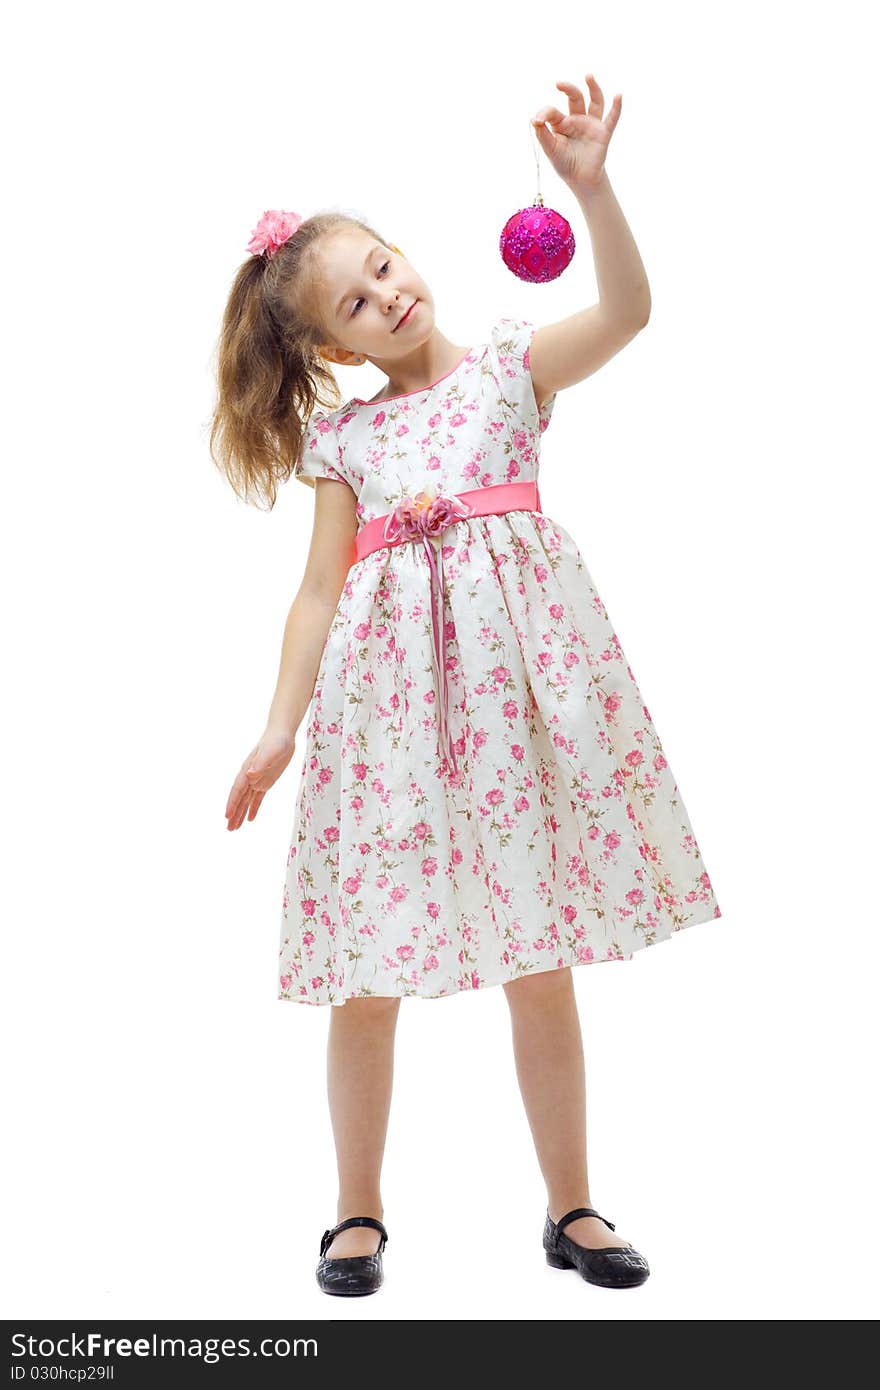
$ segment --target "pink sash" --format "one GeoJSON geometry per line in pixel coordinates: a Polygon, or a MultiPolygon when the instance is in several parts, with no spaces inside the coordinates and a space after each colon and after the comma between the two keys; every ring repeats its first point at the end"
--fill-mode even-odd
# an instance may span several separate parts
{"type": "Polygon", "coordinates": [[[430,568],[433,648],[440,695],[440,707],[438,715],[438,746],[455,774],[458,770],[449,730],[445,648],[441,635],[443,626],[444,598],[442,562],[442,543],[435,548],[431,541],[441,538],[447,526],[467,518],[518,510],[541,511],[537,481],[526,482],[506,483],[445,495],[425,491],[405,498],[390,512],[371,519],[356,534],[356,562],[380,548],[402,544],[409,541],[422,541],[430,568]]]}

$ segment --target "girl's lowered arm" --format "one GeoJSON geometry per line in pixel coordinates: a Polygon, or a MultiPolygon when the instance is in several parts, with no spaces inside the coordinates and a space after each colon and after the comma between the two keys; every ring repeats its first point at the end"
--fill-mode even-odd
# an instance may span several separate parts
{"type": "Polygon", "coordinates": [[[228,830],[239,829],[245,818],[253,820],[267,791],[284,771],[294,754],[296,733],[312,697],[323,650],[345,580],[355,556],[356,498],[348,485],[326,478],[315,479],[315,509],[311,543],[300,588],[288,613],[283,638],[279,672],[265,730],[239,768],[225,805],[228,830]]]}
{"type": "Polygon", "coordinates": [[[316,480],[313,531],[302,582],[289,612],[284,631],[279,672],[266,727],[288,731],[294,736],[311,700],[321,655],[346,577],[354,558],[354,537],[357,529],[356,500],[353,491],[347,485],[328,479],[316,480]]]}

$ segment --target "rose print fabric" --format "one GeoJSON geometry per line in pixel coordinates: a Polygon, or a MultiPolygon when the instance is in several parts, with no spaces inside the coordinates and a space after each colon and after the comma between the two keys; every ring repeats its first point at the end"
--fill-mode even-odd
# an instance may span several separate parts
{"type": "MultiPolygon", "coordinates": [[[[438,692],[432,648],[429,565],[421,544],[384,547],[351,565],[323,650],[305,731],[305,746],[283,891],[278,998],[321,1005],[367,995],[441,997],[556,968],[631,958],[634,952],[721,914],[680,792],[636,680],[578,547],[564,526],[545,514],[521,510],[453,521],[443,533],[444,629],[450,727],[459,771],[453,776],[437,747],[438,692]]],[[[555,396],[537,406],[527,355],[534,324],[505,317],[448,374],[428,388],[372,403],[354,397],[333,413],[314,415],[297,477],[311,485],[319,476],[353,488],[360,526],[424,488],[445,493],[538,478],[540,439],[550,422],[555,396]]]]}

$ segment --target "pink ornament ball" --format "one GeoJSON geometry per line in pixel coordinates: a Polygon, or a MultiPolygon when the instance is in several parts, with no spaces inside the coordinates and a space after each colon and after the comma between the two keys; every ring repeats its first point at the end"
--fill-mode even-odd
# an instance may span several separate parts
{"type": "Polygon", "coordinates": [[[506,223],[500,236],[500,252],[506,266],[522,280],[535,283],[551,281],[558,277],[570,263],[575,251],[575,239],[570,225],[564,216],[542,204],[534,204],[513,214],[506,223]]]}

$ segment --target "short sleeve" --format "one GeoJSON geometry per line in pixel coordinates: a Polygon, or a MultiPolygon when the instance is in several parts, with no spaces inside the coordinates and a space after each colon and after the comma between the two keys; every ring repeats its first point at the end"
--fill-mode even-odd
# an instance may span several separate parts
{"type": "Polygon", "coordinates": [[[536,415],[540,431],[544,431],[549,423],[556,397],[556,392],[552,393],[538,409],[530,370],[529,349],[536,325],[529,320],[510,317],[498,319],[493,328],[491,338],[496,354],[499,373],[499,385],[508,398],[512,398],[522,411],[525,418],[533,421],[536,415]]]}
{"type": "Polygon", "coordinates": [[[314,478],[322,477],[344,483],[348,482],[340,470],[339,449],[333,422],[322,412],[314,412],[307,423],[302,454],[294,470],[294,476],[314,488],[314,478]]]}

